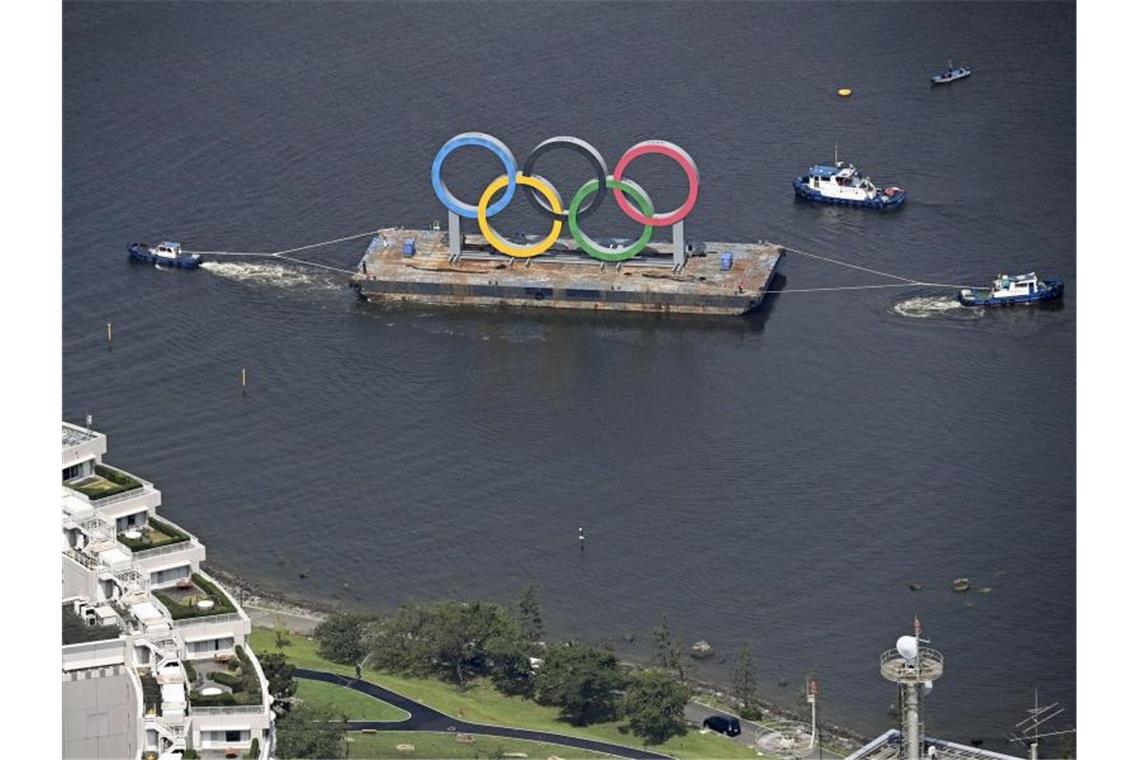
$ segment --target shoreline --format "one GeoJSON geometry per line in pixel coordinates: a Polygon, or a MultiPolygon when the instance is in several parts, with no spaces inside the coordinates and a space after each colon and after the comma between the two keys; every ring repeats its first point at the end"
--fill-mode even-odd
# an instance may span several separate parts
{"type": "MultiPolygon", "coordinates": [[[[268,615],[279,616],[286,629],[301,635],[310,635],[313,628],[328,615],[335,612],[354,611],[378,613],[376,609],[364,605],[311,598],[253,583],[217,565],[205,563],[210,574],[221,582],[227,590],[239,597],[239,604],[245,609],[253,608],[268,615]],[[288,626],[286,618],[292,618],[298,625],[288,626]]],[[[695,692],[693,700],[720,711],[739,715],[729,687],[724,684],[700,679],[694,679],[689,682],[695,692]],[[713,704],[705,704],[710,697],[713,704]]],[[[827,735],[831,746],[852,750],[866,743],[872,738],[852,729],[821,720],[818,724],[822,734],[827,735]]],[[[787,720],[802,720],[795,709],[765,698],[758,698],[757,702],[765,714],[763,722],[787,720]]],[[[623,657],[622,662],[639,669],[652,666],[648,661],[623,657]]],[[[259,615],[259,621],[253,623],[254,627],[272,628],[274,624],[261,621],[259,615]]]]}

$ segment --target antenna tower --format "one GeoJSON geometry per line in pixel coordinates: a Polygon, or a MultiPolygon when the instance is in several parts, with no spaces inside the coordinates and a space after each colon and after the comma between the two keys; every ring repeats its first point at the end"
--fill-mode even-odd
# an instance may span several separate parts
{"type": "Polygon", "coordinates": [[[897,684],[900,707],[902,744],[901,759],[906,760],[923,760],[925,749],[924,697],[933,689],[933,682],[942,676],[944,665],[943,654],[937,650],[921,645],[931,643],[921,638],[921,624],[916,614],[914,621],[914,636],[900,636],[895,647],[883,653],[880,658],[880,672],[884,678],[897,684]]]}

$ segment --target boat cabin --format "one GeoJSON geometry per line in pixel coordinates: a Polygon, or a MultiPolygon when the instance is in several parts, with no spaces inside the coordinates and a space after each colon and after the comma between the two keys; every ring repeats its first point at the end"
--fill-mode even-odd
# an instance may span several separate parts
{"type": "Polygon", "coordinates": [[[181,247],[179,242],[164,241],[157,244],[154,249],[155,255],[165,258],[178,258],[181,254],[181,247]]]}
{"type": "Polygon", "coordinates": [[[1040,286],[1036,273],[1025,274],[1012,276],[1003,274],[993,281],[993,297],[1010,297],[1036,294],[1040,286]]]}
{"type": "Polygon", "coordinates": [[[874,194],[876,189],[872,182],[865,177],[853,166],[840,162],[835,165],[816,165],[809,168],[808,175],[809,186],[813,189],[825,191],[841,188],[856,188],[874,194]]]}

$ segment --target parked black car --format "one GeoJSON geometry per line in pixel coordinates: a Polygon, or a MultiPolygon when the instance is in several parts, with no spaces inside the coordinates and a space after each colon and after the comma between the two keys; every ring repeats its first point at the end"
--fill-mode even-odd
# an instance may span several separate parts
{"type": "Polygon", "coordinates": [[[717,715],[713,715],[703,721],[703,727],[731,737],[737,736],[741,734],[741,728],[739,720],[734,717],[729,717],[717,715]]]}

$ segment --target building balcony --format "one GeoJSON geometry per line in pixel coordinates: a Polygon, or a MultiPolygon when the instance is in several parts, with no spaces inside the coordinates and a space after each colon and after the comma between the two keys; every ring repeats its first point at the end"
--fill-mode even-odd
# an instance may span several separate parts
{"type": "Polygon", "coordinates": [[[191,678],[189,685],[190,691],[190,712],[191,716],[209,714],[258,714],[266,712],[269,701],[267,689],[263,674],[255,658],[251,657],[242,646],[238,645],[233,656],[224,656],[211,660],[202,660],[186,664],[188,674],[191,678]]]}
{"type": "Polygon", "coordinates": [[[186,548],[193,539],[191,535],[166,522],[151,516],[146,525],[138,529],[129,529],[117,534],[117,540],[131,551],[132,555],[136,557],[159,555],[186,548]]]}
{"type": "MultiPolygon", "coordinates": [[[[135,499],[141,497],[159,493],[152,483],[123,471],[103,465],[97,465],[93,474],[71,480],[63,481],[66,493],[94,508],[101,509],[135,499]]],[[[147,507],[158,504],[158,499],[148,500],[147,507]]]]}
{"type": "Polygon", "coordinates": [[[182,620],[193,622],[222,615],[238,616],[238,608],[231,598],[216,584],[202,573],[194,573],[190,579],[185,579],[173,587],[159,591],[154,591],[153,594],[166,608],[177,625],[182,620]]]}

